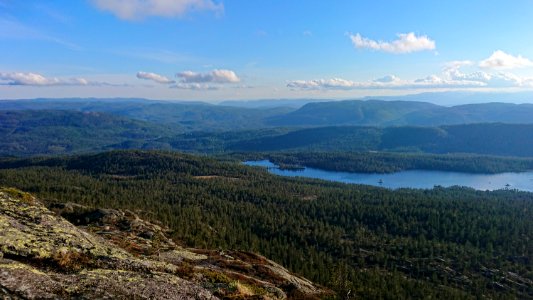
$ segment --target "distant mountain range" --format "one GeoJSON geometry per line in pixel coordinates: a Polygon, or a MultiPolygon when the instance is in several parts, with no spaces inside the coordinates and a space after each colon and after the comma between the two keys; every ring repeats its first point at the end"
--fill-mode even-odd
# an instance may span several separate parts
{"type": "Polygon", "coordinates": [[[266,100],[255,103],[249,102],[248,107],[217,105],[200,102],[180,102],[156,101],[141,99],[35,99],[31,100],[18,100],[0,101],[0,110],[65,110],[85,112],[101,112],[142,121],[164,124],[178,125],[186,131],[220,131],[254,129],[283,126],[302,127],[359,125],[368,126],[402,126],[406,125],[431,126],[497,122],[519,124],[533,124],[533,104],[491,103],[471,104],[446,107],[427,102],[413,101],[355,100],[318,102],[308,103],[298,108],[296,104],[303,100],[280,100],[280,106],[275,106],[273,101],[266,100]]]}
{"type": "Polygon", "coordinates": [[[217,104],[223,106],[245,107],[250,108],[259,108],[280,107],[299,108],[308,103],[324,102],[333,101],[330,99],[262,99],[258,100],[237,100],[223,101],[217,104]]]}
{"type": "MultiPolygon", "coordinates": [[[[475,104],[495,102],[512,103],[533,103],[533,92],[509,92],[505,93],[499,92],[481,92],[459,91],[448,91],[444,92],[430,92],[397,96],[369,96],[361,98],[345,99],[341,100],[374,100],[397,101],[404,101],[427,102],[439,105],[446,106],[469,104],[475,104]]],[[[299,108],[308,103],[323,102],[329,102],[333,99],[262,99],[260,100],[243,100],[221,101],[218,105],[255,108],[266,107],[278,107],[282,106],[295,108],[299,108]]]]}
{"type": "Polygon", "coordinates": [[[309,103],[297,110],[285,114],[271,117],[267,120],[267,124],[278,126],[320,126],[343,125],[362,125],[381,126],[406,125],[429,126],[494,122],[526,124],[533,123],[533,104],[490,103],[461,105],[449,107],[441,106],[425,102],[369,100],[349,100],[345,101],[314,103],[309,103]]]}
{"type": "Polygon", "coordinates": [[[386,100],[416,101],[421,102],[427,102],[447,106],[469,104],[475,104],[495,102],[514,103],[533,103],[533,92],[509,92],[505,93],[499,92],[484,92],[462,91],[447,91],[445,92],[431,92],[405,95],[401,96],[393,96],[365,97],[359,100],[369,100],[373,99],[386,100]]]}
{"type": "Polygon", "coordinates": [[[389,101],[373,100],[362,101],[360,100],[350,100],[348,101],[322,102],[320,103],[309,103],[297,110],[286,114],[270,117],[267,121],[268,124],[279,126],[320,126],[343,125],[385,125],[388,123],[392,123],[411,113],[420,111],[433,110],[440,107],[433,104],[422,102],[389,101]]]}
{"type": "Polygon", "coordinates": [[[451,153],[459,152],[511,156],[533,156],[533,104],[488,103],[462,105],[447,107],[426,102],[406,101],[354,100],[307,103],[300,108],[278,107],[249,108],[197,103],[153,101],[142,99],[37,99],[0,101],[0,155],[18,155],[55,154],[99,151],[111,149],[160,149],[216,153],[232,151],[282,151],[289,150],[350,151],[385,151],[451,153]]]}
{"type": "Polygon", "coordinates": [[[295,109],[283,107],[265,108],[258,109],[238,107],[222,106],[200,102],[183,102],[161,101],[141,99],[91,99],[75,98],[71,99],[43,99],[9,100],[0,101],[0,110],[64,110],[84,112],[101,112],[133,119],[161,124],[178,125],[185,130],[216,130],[214,131],[258,128],[267,126],[263,122],[266,118],[287,113],[295,109]]]}

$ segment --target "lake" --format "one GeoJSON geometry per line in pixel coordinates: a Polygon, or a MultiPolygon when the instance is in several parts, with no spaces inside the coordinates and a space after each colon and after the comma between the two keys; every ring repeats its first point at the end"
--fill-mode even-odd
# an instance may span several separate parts
{"type": "Polygon", "coordinates": [[[247,161],[243,164],[250,166],[259,166],[267,168],[270,173],[282,176],[301,177],[313,178],[345,183],[363,184],[383,187],[392,189],[403,188],[418,188],[423,189],[432,188],[437,185],[447,187],[456,185],[470,187],[479,190],[491,190],[504,189],[508,183],[510,189],[515,189],[533,192],[533,171],[516,173],[480,174],[442,171],[414,170],[403,171],[387,174],[365,173],[356,173],[329,171],[312,168],[306,168],[302,170],[282,170],[276,165],[267,160],[261,160],[259,161],[247,161]]]}

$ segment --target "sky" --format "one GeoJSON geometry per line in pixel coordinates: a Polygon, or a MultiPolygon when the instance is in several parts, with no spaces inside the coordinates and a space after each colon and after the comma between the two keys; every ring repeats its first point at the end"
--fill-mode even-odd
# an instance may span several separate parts
{"type": "Polygon", "coordinates": [[[399,95],[437,91],[515,92],[533,90],[533,0],[410,1],[382,0],[363,1],[273,0],[264,1],[222,0],[0,0],[0,99],[87,97],[136,97],[154,99],[216,101],[238,99],[316,98],[325,99],[345,99],[378,95],[399,95]]]}

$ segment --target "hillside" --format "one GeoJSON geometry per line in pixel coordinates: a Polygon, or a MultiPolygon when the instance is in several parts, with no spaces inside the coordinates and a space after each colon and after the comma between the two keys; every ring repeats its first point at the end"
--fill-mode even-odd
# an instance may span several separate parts
{"type": "Polygon", "coordinates": [[[40,99],[0,101],[1,110],[64,110],[84,112],[100,112],[147,122],[177,126],[187,130],[200,130],[215,131],[248,129],[265,127],[263,120],[271,116],[284,114],[295,109],[292,108],[280,107],[251,108],[216,105],[200,102],[183,102],[159,101],[140,99],[75,99],[40,99]]]}
{"type": "Polygon", "coordinates": [[[176,127],[164,126],[129,119],[104,113],[90,112],[60,111],[61,110],[47,111],[23,110],[25,111],[0,111],[0,155],[15,155],[56,154],[94,151],[101,150],[111,145],[118,144],[128,141],[135,144],[137,148],[151,148],[164,149],[170,146],[158,143],[157,139],[163,135],[167,135],[180,129],[176,127]]]}
{"type": "Polygon", "coordinates": [[[402,150],[416,150],[433,153],[470,153],[485,154],[505,156],[512,156],[533,157],[533,124],[514,124],[493,123],[489,124],[475,124],[463,125],[443,126],[435,128],[421,127],[392,127],[384,129],[381,142],[378,149],[386,149],[395,151],[402,150]]]}
{"type": "Polygon", "coordinates": [[[368,101],[354,100],[348,101],[338,101],[315,103],[308,103],[296,111],[283,115],[272,117],[268,119],[268,124],[275,126],[321,126],[344,125],[382,125],[396,120],[412,112],[436,108],[437,106],[429,103],[419,102],[391,101],[367,100],[368,101]]]}
{"type": "Polygon", "coordinates": [[[518,124],[531,124],[533,121],[531,117],[533,110],[533,104],[486,103],[485,103],[483,104],[473,104],[461,105],[450,107],[441,107],[420,111],[412,112],[393,122],[394,124],[403,125],[435,126],[449,124],[458,124],[479,123],[496,122],[518,124]]]}
{"type": "MultiPolygon", "coordinates": [[[[6,100],[0,101],[1,110],[65,110],[83,112],[99,112],[151,123],[178,126],[186,131],[203,131],[214,132],[259,129],[278,127],[359,126],[435,126],[477,123],[495,123],[532,124],[533,104],[489,103],[472,104],[447,107],[425,102],[413,101],[353,100],[339,101],[317,100],[293,100],[235,101],[223,102],[219,105],[197,102],[179,102],[138,99],[31,99],[29,100],[6,100]]],[[[419,99],[424,99],[422,94],[419,99]]]]}
{"type": "MultiPolygon", "coordinates": [[[[531,267],[533,194],[509,190],[489,192],[462,188],[437,188],[430,190],[403,189],[395,191],[375,187],[334,183],[317,180],[278,177],[268,174],[265,170],[210,158],[173,153],[133,151],[117,151],[106,153],[58,158],[11,159],[0,164],[0,185],[28,190],[66,213],[64,217],[83,222],[86,218],[68,214],[67,202],[74,202],[83,206],[133,212],[143,219],[170,227],[172,239],[187,247],[222,250],[232,258],[245,259],[231,249],[258,253],[315,282],[326,285],[341,295],[350,294],[359,299],[394,298],[527,298],[533,296],[531,267]]],[[[209,256],[209,251],[190,251],[209,256]]],[[[141,244],[135,251],[144,251],[141,244]]]]}
{"type": "Polygon", "coordinates": [[[390,127],[385,128],[348,126],[340,127],[327,127],[291,130],[289,132],[231,142],[227,146],[228,150],[241,152],[252,151],[284,151],[288,150],[309,151],[384,151],[403,152],[450,153],[471,153],[489,155],[533,157],[533,124],[513,124],[491,123],[489,124],[477,124],[455,125],[435,127],[416,127],[412,126],[390,127]]]}
{"type": "Polygon", "coordinates": [[[291,151],[358,151],[419,152],[440,154],[455,153],[468,153],[488,155],[533,157],[533,124],[518,124],[486,123],[430,127],[410,126],[388,127],[371,127],[349,126],[306,128],[285,128],[281,127],[239,131],[196,131],[190,132],[177,125],[162,125],[157,123],[141,121],[99,112],[85,112],[54,110],[15,110],[13,111],[0,111],[0,156],[16,156],[49,155],[92,152],[117,149],[152,149],[186,151],[204,153],[291,151]]]}
{"type": "Polygon", "coordinates": [[[7,299],[39,299],[50,298],[73,299],[99,299],[103,298],[124,299],[206,299],[229,298],[252,299],[256,297],[265,297],[270,299],[303,298],[313,299],[328,292],[305,279],[292,274],[279,265],[261,256],[248,252],[187,249],[177,245],[167,237],[168,229],[140,219],[134,212],[109,209],[95,209],[72,203],[48,203],[52,211],[46,208],[40,200],[29,194],[13,189],[1,188],[0,196],[0,297],[7,299]]]}
{"type": "Polygon", "coordinates": [[[520,124],[531,124],[533,120],[530,116],[533,114],[533,104],[490,103],[459,105],[450,107],[440,106],[425,102],[406,101],[358,100],[331,102],[309,103],[297,110],[286,114],[272,117],[267,120],[267,124],[275,126],[324,126],[357,125],[380,126],[403,125],[432,126],[498,122],[520,124]]]}

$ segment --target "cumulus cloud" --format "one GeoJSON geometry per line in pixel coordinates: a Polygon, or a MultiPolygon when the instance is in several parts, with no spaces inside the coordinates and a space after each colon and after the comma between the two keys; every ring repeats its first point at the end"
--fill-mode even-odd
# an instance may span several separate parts
{"type": "Polygon", "coordinates": [[[529,88],[533,87],[533,78],[529,77],[521,77],[511,73],[501,72],[491,77],[491,86],[498,87],[518,87],[529,88]]]}
{"type": "Polygon", "coordinates": [[[176,77],[180,78],[180,83],[215,83],[219,84],[230,83],[236,83],[240,82],[240,78],[233,71],[229,70],[220,69],[216,69],[206,73],[199,73],[190,71],[186,71],[182,72],[176,74],[176,77]]]}
{"type": "Polygon", "coordinates": [[[78,86],[101,85],[108,85],[107,83],[90,81],[86,79],[82,78],[68,78],[46,77],[40,74],[36,73],[11,72],[5,73],[0,72],[0,80],[1,84],[8,85],[19,85],[42,86],[78,86]]]}
{"type": "Polygon", "coordinates": [[[390,75],[370,81],[353,81],[340,78],[308,80],[296,80],[288,82],[287,87],[296,90],[342,90],[375,89],[421,89],[444,88],[450,89],[459,88],[533,88],[533,77],[521,77],[515,74],[502,72],[494,73],[479,71],[468,73],[463,72],[460,68],[464,66],[474,65],[472,61],[461,61],[447,63],[441,74],[437,75],[431,75],[423,78],[412,80],[404,80],[394,75],[390,75]]]}
{"type": "Polygon", "coordinates": [[[198,83],[187,83],[179,82],[174,85],[170,86],[170,88],[178,89],[193,90],[216,90],[220,89],[220,87],[215,85],[198,83]]]}
{"type": "Polygon", "coordinates": [[[157,73],[143,72],[141,71],[136,74],[136,77],[140,79],[149,80],[162,84],[171,84],[176,82],[162,75],[156,74],[157,73]]]}
{"type": "Polygon", "coordinates": [[[471,73],[463,73],[460,69],[465,66],[469,66],[474,65],[474,62],[467,60],[462,61],[454,61],[446,63],[443,72],[443,76],[451,80],[461,81],[462,80],[473,81],[486,82],[491,79],[492,75],[488,73],[480,71],[471,73]]]}
{"type": "Polygon", "coordinates": [[[350,34],[349,36],[353,44],[356,48],[369,49],[397,54],[408,53],[436,49],[435,41],[424,35],[418,37],[415,33],[411,32],[409,33],[402,33],[397,35],[398,39],[390,42],[378,41],[363,37],[358,33],[354,35],[350,34]]]}
{"type": "Polygon", "coordinates": [[[152,16],[167,17],[180,17],[192,11],[213,11],[219,13],[223,11],[223,4],[215,2],[211,0],[93,0],[92,2],[99,8],[102,10],[109,11],[121,19],[130,20],[137,20],[152,16]]]}
{"type": "Polygon", "coordinates": [[[424,78],[414,80],[412,83],[401,87],[404,88],[465,88],[482,87],[486,87],[488,83],[479,81],[466,79],[458,79],[442,77],[437,75],[431,75],[424,78]]]}
{"type": "Polygon", "coordinates": [[[412,81],[413,80],[403,80],[395,76],[389,76],[369,81],[357,82],[359,81],[352,81],[339,78],[311,80],[306,81],[302,80],[291,81],[286,86],[293,89],[308,90],[346,90],[369,89],[405,89],[428,88],[455,88],[478,87],[486,86],[486,84],[482,82],[463,80],[450,80],[434,75],[432,75],[425,78],[412,81]]]}
{"type": "Polygon", "coordinates": [[[217,69],[203,73],[189,71],[185,71],[175,74],[178,80],[173,80],[163,75],[147,72],[140,71],[136,75],[137,78],[145,80],[150,80],[162,84],[170,84],[170,88],[178,89],[197,90],[216,90],[220,89],[225,85],[229,84],[233,87],[237,87],[233,84],[239,83],[241,81],[234,71],[221,69],[217,69]]]}
{"type": "Polygon", "coordinates": [[[497,50],[488,58],[484,60],[479,63],[479,67],[489,69],[512,69],[528,67],[533,67],[533,61],[523,57],[521,55],[515,56],[506,53],[500,50],[497,50]]]}

